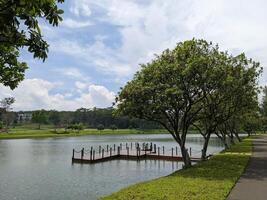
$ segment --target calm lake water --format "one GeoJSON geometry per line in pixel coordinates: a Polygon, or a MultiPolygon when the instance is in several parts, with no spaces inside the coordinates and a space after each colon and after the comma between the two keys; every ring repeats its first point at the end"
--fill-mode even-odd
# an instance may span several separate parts
{"type": "MultiPolygon", "coordinates": [[[[72,149],[88,148],[92,146],[119,144],[125,142],[151,142],[155,143],[159,146],[165,146],[166,150],[169,150],[177,145],[170,135],[166,134],[143,134],[141,135],[104,135],[98,136],[94,135],[78,137],[60,138],[30,139],[22,139],[0,140],[0,200],[7,200],[73,200],[77,199],[82,200],[95,200],[102,196],[118,190],[131,184],[167,175],[182,167],[182,162],[156,161],[134,161],[116,160],[90,165],[72,164],[71,159],[72,149]]],[[[203,141],[199,135],[188,135],[187,148],[192,147],[192,153],[195,157],[200,155],[201,146],[203,141]]],[[[215,153],[221,151],[224,147],[217,137],[211,137],[208,153],[215,153]]]]}

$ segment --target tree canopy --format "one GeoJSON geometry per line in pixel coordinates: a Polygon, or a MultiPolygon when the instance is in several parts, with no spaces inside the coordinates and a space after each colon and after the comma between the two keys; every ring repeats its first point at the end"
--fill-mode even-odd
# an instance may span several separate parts
{"type": "Polygon", "coordinates": [[[48,49],[49,45],[43,38],[39,24],[39,20],[43,19],[53,26],[57,26],[62,19],[63,10],[62,10],[57,7],[57,3],[61,3],[65,0],[41,0],[37,1],[33,0],[22,1],[18,0],[0,0],[0,83],[13,89],[17,86],[19,82],[23,80],[25,71],[27,68],[27,63],[19,61],[19,52],[22,48],[26,47],[30,53],[32,53],[34,58],[38,58],[44,61],[47,57],[48,49]]]}
{"type": "Polygon", "coordinates": [[[141,65],[141,70],[136,73],[133,79],[126,84],[118,94],[116,99],[117,109],[116,113],[153,121],[158,123],[165,127],[177,142],[179,144],[184,162],[186,166],[191,165],[190,159],[187,150],[185,146],[186,138],[189,127],[200,122],[207,133],[214,132],[218,124],[227,120],[234,113],[245,106],[250,99],[255,97],[256,92],[257,78],[260,72],[259,64],[247,58],[242,54],[235,56],[230,55],[226,52],[219,51],[218,45],[214,45],[204,40],[191,39],[187,41],[178,43],[176,47],[172,50],[166,50],[149,63],[141,65]]]}

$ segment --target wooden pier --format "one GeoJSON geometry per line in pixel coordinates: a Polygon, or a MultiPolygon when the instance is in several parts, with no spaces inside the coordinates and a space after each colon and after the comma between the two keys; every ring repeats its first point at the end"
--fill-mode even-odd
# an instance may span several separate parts
{"type": "MultiPolygon", "coordinates": [[[[92,147],[89,149],[82,148],[80,151],[73,149],[72,156],[72,163],[84,163],[90,164],[108,161],[116,159],[129,160],[146,160],[144,159],[153,160],[177,161],[183,161],[182,157],[178,153],[178,147],[172,148],[167,150],[164,146],[158,148],[156,144],[148,143],[142,143],[141,145],[138,143],[128,143],[122,144],[118,145],[107,145],[104,147],[100,146],[96,149],[92,147]]],[[[192,150],[193,149],[189,148],[189,154],[193,162],[196,162],[200,160],[200,158],[192,157],[192,150]]]]}

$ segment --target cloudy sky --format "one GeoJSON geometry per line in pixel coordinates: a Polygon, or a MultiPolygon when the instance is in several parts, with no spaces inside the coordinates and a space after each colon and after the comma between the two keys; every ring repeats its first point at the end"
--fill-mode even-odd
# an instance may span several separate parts
{"type": "Polygon", "coordinates": [[[227,50],[233,54],[244,52],[250,57],[259,62],[265,69],[260,81],[261,86],[267,83],[267,2],[263,0],[200,0],[87,0],[67,0],[61,7],[64,11],[64,22],[55,29],[42,21],[41,26],[45,39],[50,43],[49,56],[45,63],[34,59],[26,51],[22,53],[21,59],[26,61],[29,66],[25,80],[13,91],[0,85],[0,98],[12,96],[16,97],[15,110],[51,109],[64,110],[74,110],[81,107],[107,107],[111,105],[118,90],[129,80],[138,69],[140,64],[148,61],[167,48],[173,48],[177,42],[194,38],[201,38],[218,43],[222,50],[227,50]]]}

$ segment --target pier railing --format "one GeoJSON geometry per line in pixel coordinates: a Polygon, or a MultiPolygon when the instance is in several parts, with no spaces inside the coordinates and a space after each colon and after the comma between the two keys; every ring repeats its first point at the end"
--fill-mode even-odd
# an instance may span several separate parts
{"type": "MultiPolygon", "coordinates": [[[[72,162],[77,163],[93,163],[102,162],[115,159],[137,160],[148,159],[162,160],[177,161],[182,161],[182,157],[178,148],[179,147],[169,148],[165,148],[165,146],[157,146],[156,144],[150,143],[121,143],[118,145],[115,144],[111,145],[107,145],[103,146],[99,145],[98,147],[91,147],[88,149],[83,148],[78,151],[73,148],[72,157],[72,162]]],[[[193,151],[191,147],[188,150],[192,161],[197,161],[200,159],[192,156],[193,151]]],[[[199,152],[194,153],[200,153],[199,152]]]]}

